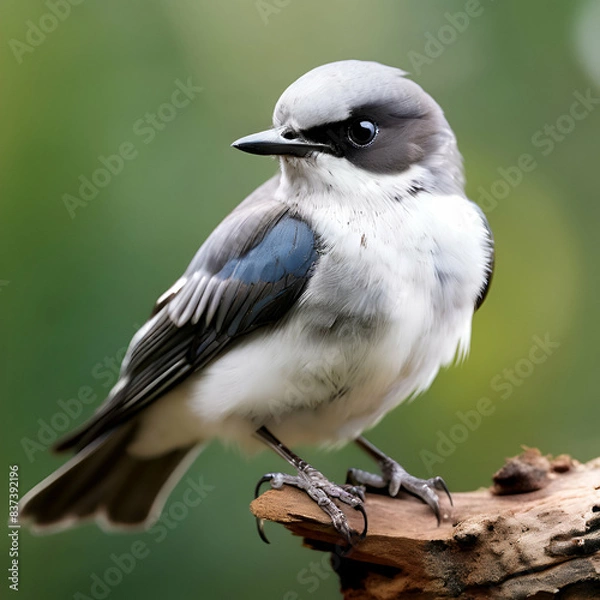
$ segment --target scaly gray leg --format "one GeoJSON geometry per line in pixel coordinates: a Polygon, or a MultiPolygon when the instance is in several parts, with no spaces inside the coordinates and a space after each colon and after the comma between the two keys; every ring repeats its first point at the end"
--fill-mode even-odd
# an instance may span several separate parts
{"type": "MultiPolygon", "coordinates": [[[[338,485],[329,481],[323,474],[301,459],[284,445],[263,426],[254,434],[297,470],[297,475],[291,475],[283,473],[268,473],[261,478],[256,486],[255,497],[258,496],[261,485],[266,482],[270,482],[272,487],[276,489],[280,488],[284,485],[289,485],[302,490],[329,516],[335,529],[351,545],[358,539],[364,538],[367,530],[367,519],[364,507],[364,487],[354,485],[338,485]],[[360,535],[352,531],[345,515],[335,503],[334,499],[351,506],[362,514],[364,521],[364,530],[360,535]]],[[[257,517],[257,524],[259,535],[264,542],[269,543],[264,533],[263,520],[257,517]]]]}
{"type": "Polygon", "coordinates": [[[387,487],[390,496],[396,497],[401,488],[417,497],[430,506],[436,516],[439,525],[441,519],[440,514],[439,498],[436,490],[446,492],[452,506],[452,499],[449,491],[442,477],[435,477],[425,480],[417,478],[411,475],[395,461],[381,451],[362,436],[355,440],[356,444],[374,459],[380,466],[383,475],[374,474],[358,469],[349,469],[347,481],[354,485],[364,485],[368,487],[381,489],[387,487]]]}

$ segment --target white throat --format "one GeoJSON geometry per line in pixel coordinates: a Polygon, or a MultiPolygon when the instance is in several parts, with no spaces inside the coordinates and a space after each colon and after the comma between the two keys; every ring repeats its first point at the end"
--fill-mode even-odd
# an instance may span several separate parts
{"type": "Polygon", "coordinates": [[[424,167],[416,164],[400,174],[378,174],[363,170],[342,159],[324,154],[320,154],[307,158],[296,158],[286,157],[281,159],[281,179],[276,199],[294,208],[298,207],[303,212],[326,208],[339,210],[340,217],[349,213],[371,216],[377,218],[407,197],[411,196],[420,191],[429,189],[432,183],[432,174],[424,167]]]}

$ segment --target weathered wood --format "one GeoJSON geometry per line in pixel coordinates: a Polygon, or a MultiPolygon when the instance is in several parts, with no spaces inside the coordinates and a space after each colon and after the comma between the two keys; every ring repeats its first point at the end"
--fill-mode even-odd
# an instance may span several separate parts
{"type": "MultiPolygon", "coordinates": [[[[291,488],[267,491],[252,503],[251,510],[258,517],[283,524],[295,534],[304,537],[306,546],[332,552],[332,563],[340,577],[345,599],[387,600],[392,598],[528,599],[559,599],[600,598],[600,458],[583,465],[564,456],[551,461],[534,450],[527,450],[523,455],[511,460],[494,476],[494,488],[453,494],[454,507],[446,506],[442,522],[438,528],[430,509],[412,497],[397,499],[371,494],[367,494],[366,509],[369,519],[369,535],[344,556],[343,546],[324,513],[301,492],[291,488]]],[[[342,506],[355,530],[362,529],[362,516],[342,506]]]]}

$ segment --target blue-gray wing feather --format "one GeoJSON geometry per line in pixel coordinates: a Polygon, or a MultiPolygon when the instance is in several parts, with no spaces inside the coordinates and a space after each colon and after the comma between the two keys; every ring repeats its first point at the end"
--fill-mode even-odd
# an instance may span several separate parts
{"type": "Polygon", "coordinates": [[[80,430],[57,445],[57,449],[82,448],[101,435],[130,418],[194,372],[202,368],[238,339],[260,327],[275,326],[295,305],[308,283],[319,257],[319,240],[307,222],[290,212],[287,207],[272,200],[272,195],[277,182],[274,178],[250,196],[218,226],[198,252],[172,293],[168,292],[158,302],[149,321],[133,339],[122,367],[120,383],[92,419],[80,430]]]}

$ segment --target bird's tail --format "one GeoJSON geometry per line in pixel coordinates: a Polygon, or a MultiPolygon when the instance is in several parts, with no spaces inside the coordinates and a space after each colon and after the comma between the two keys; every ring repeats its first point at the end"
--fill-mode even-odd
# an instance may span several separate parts
{"type": "Polygon", "coordinates": [[[147,527],[157,519],[169,493],[197,453],[194,447],[180,448],[158,457],[138,458],[128,453],[127,448],[132,439],[135,429],[135,423],[130,423],[112,432],[83,449],[64,465],[40,483],[23,497],[20,506],[20,520],[29,523],[33,529],[39,532],[50,532],[66,528],[94,518],[106,529],[123,529],[147,527]]]}

